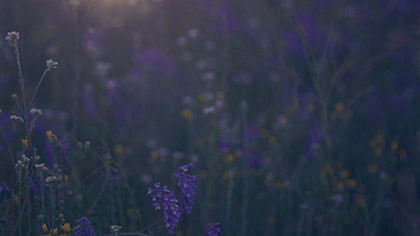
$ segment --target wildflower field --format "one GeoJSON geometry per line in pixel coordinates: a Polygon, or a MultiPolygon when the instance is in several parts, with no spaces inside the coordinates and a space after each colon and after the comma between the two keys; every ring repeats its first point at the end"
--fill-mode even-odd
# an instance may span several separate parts
{"type": "Polygon", "coordinates": [[[187,236],[275,236],[304,235],[411,236],[420,234],[420,0],[341,0],[0,0],[0,236],[109,236],[126,235],[156,236],[164,235],[187,236]]]}

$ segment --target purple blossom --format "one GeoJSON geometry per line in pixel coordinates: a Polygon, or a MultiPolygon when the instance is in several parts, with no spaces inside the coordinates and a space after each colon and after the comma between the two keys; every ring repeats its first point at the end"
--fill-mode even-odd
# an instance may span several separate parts
{"type": "Polygon", "coordinates": [[[90,225],[90,223],[87,217],[83,217],[74,221],[80,224],[74,228],[75,230],[74,236],[96,236],[95,232],[93,230],[90,225]]]}
{"type": "Polygon", "coordinates": [[[217,234],[222,230],[218,227],[220,223],[218,222],[214,223],[208,223],[206,229],[206,236],[217,236],[217,234]]]}
{"type": "Polygon", "coordinates": [[[184,165],[179,167],[177,172],[173,173],[178,179],[178,181],[177,186],[181,188],[181,194],[182,206],[186,214],[190,214],[192,209],[192,206],[194,202],[194,198],[196,185],[195,185],[194,181],[197,177],[187,174],[188,168],[193,167],[193,163],[188,163],[190,164],[184,165]]]}
{"type": "Polygon", "coordinates": [[[174,229],[181,216],[181,212],[177,203],[178,201],[172,191],[168,190],[168,186],[161,187],[159,183],[155,183],[154,188],[148,188],[147,194],[152,196],[153,206],[155,206],[155,209],[158,210],[162,209],[163,213],[163,217],[164,223],[170,234],[174,233],[174,229]]]}

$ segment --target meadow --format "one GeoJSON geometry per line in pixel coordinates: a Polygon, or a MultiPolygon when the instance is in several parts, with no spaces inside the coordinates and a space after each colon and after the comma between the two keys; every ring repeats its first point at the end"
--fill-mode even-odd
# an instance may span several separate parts
{"type": "Polygon", "coordinates": [[[341,0],[62,0],[0,0],[0,236],[55,236],[132,235],[151,236],[164,235],[187,236],[276,236],[302,235],[412,236],[420,233],[420,2],[408,0],[366,1],[341,0]]]}

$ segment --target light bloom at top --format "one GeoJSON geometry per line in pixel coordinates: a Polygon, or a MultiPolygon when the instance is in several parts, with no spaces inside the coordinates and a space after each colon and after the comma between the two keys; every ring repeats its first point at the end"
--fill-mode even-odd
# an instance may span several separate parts
{"type": "Polygon", "coordinates": [[[163,217],[164,223],[170,234],[173,234],[177,223],[180,219],[181,215],[181,212],[177,203],[178,201],[172,191],[168,190],[168,186],[161,187],[159,183],[155,183],[154,188],[148,188],[147,194],[152,196],[153,206],[155,206],[155,209],[158,210],[162,209],[163,213],[163,217]]]}
{"type": "Polygon", "coordinates": [[[31,114],[35,116],[43,115],[42,114],[42,110],[40,109],[32,108],[30,111],[31,114]]]}
{"type": "Polygon", "coordinates": [[[10,117],[10,121],[11,120],[15,122],[19,122],[24,123],[24,121],[22,117],[14,115],[11,115],[10,117]]]}
{"type": "Polygon", "coordinates": [[[58,62],[51,60],[53,59],[48,59],[46,62],[46,66],[48,70],[56,69],[58,66],[58,62]]]}
{"type": "Polygon", "coordinates": [[[197,177],[187,174],[188,168],[193,167],[193,163],[188,163],[190,164],[184,165],[179,167],[177,172],[173,173],[178,179],[178,181],[177,186],[181,188],[181,194],[182,206],[186,214],[190,214],[192,209],[192,206],[194,202],[194,198],[196,185],[195,185],[194,181],[197,177]]]}
{"type": "Polygon", "coordinates": [[[18,39],[19,41],[20,36],[18,32],[14,31],[10,32],[8,32],[5,38],[5,40],[6,40],[12,43],[13,44],[17,43],[18,39]]]}
{"type": "Polygon", "coordinates": [[[206,228],[206,236],[217,236],[217,234],[222,230],[218,227],[220,223],[218,222],[216,223],[209,223],[206,228]]]}

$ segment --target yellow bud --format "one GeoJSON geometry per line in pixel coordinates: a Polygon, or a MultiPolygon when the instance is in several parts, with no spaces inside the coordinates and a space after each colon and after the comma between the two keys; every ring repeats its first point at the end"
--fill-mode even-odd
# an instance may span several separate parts
{"type": "Polygon", "coordinates": [[[44,233],[48,233],[48,228],[46,224],[44,223],[42,226],[42,230],[44,233]]]}
{"type": "Polygon", "coordinates": [[[22,145],[26,151],[28,148],[28,139],[26,138],[27,139],[22,139],[22,145]]]}
{"type": "Polygon", "coordinates": [[[69,234],[71,230],[71,227],[69,223],[65,223],[62,227],[61,225],[61,228],[65,234],[69,234]]]}

